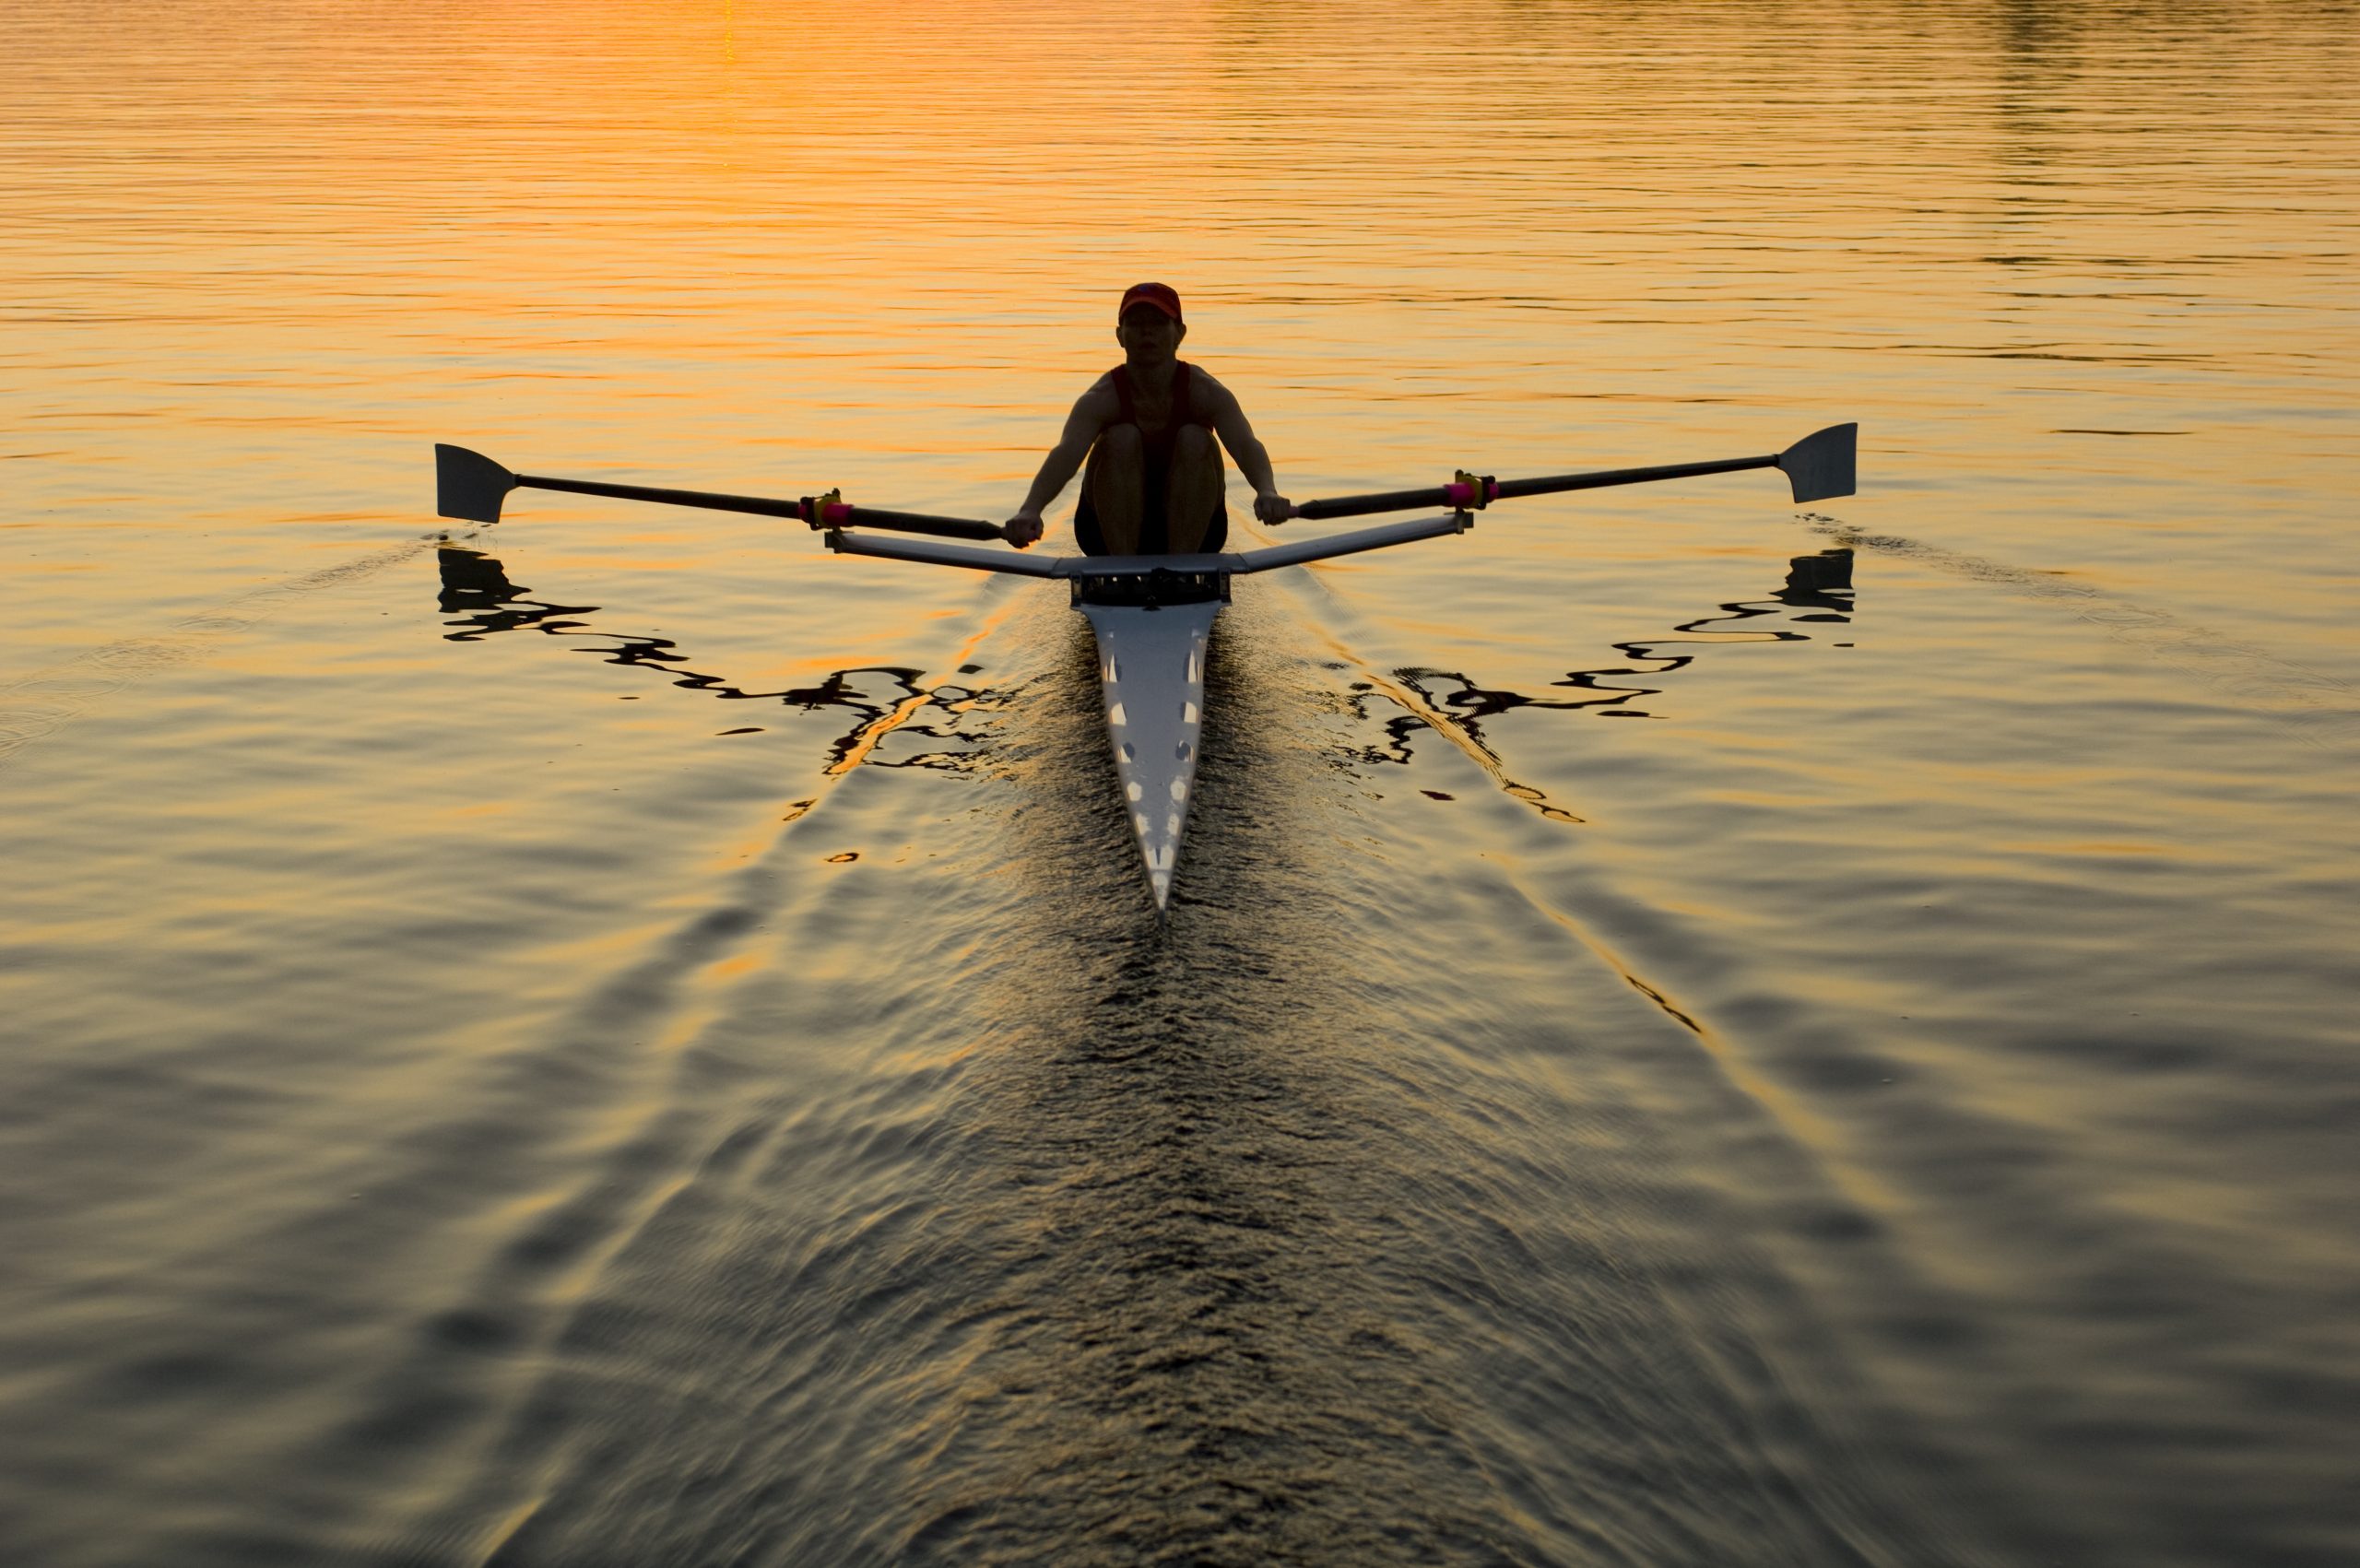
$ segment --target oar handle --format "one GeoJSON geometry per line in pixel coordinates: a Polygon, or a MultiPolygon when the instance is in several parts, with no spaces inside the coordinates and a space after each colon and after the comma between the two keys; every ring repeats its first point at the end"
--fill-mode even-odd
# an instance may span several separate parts
{"type": "Polygon", "coordinates": [[[980,541],[1003,538],[1000,527],[987,522],[850,505],[829,496],[783,500],[702,491],[522,475],[514,476],[515,485],[551,490],[794,519],[818,528],[858,526],[980,541]]]}
{"type": "Polygon", "coordinates": [[[1006,538],[1002,526],[980,520],[955,518],[879,509],[839,503],[827,509],[831,513],[841,513],[841,520],[829,526],[877,528],[942,537],[1000,542],[1006,538]]]}
{"type": "Polygon", "coordinates": [[[1470,486],[1457,483],[1434,488],[1315,500],[1295,504],[1293,516],[1312,520],[1357,516],[1382,513],[1437,507],[1456,508],[1475,503],[1478,492],[1470,486]]]}

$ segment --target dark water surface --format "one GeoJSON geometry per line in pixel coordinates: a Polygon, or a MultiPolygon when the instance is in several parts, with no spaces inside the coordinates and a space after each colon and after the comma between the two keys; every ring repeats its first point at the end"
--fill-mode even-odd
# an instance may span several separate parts
{"type": "Polygon", "coordinates": [[[0,25],[0,1562],[36,1564],[1818,1564],[2326,1568],[2360,1560],[2360,1243],[2352,1198],[2360,1094],[2354,252],[2360,21],[2349,6],[1193,5],[1098,15],[1053,5],[131,6],[26,0],[0,25]],[[767,521],[521,492],[502,525],[447,533],[431,514],[430,442],[462,441],[525,469],[1005,516],[1080,385],[1111,360],[1115,296],[1144,276],[1181,288],[1194,358],[1241,393],[1293,495],[1775,450],[1823,423],[1861,420],[1863,494],[1798,515],[1764,475],[1500,506],[1466,536],[1244,581],[1214,643],[1204,771],[1168,929],[1154,923],[1105,763],[1087,632],[1047,586],[839,558],[767,521]]]}

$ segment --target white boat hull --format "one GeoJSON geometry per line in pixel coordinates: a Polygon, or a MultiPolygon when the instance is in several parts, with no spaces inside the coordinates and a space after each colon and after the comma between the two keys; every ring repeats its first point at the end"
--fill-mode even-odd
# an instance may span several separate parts
{"type": "Polygon", "coordinates": [[[1159,916],[1165,913],[1191,807],[1198,762],[1207,647],[1232,577],[1466,531],[1471,515],[1459,512],[1242,551],[1181,556],[1046,556],[942,542],[880,538],[837,527],[826,535],[830,548],[840,553],[919,561],[1068,582],[1095,634],[1110,741],[1118,781],[1159,916]]]}
{"type": "Polygon", "coordinates": [[[1206,654],[1220,600],[1156,606],[1083,603],[1077,607],[1089,620],[1095,635],[1110,743],[1117,777],[1159,914],[1165,911],[1191,805],[1199,751],[1206,654]]]}

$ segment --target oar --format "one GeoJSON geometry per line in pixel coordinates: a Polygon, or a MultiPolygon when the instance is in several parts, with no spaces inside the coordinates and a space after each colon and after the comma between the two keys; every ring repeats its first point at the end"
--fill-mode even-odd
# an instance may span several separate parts
{"type": "Polygon", "coordinates": [[[1316,500],[1296,504],[1292,514],[1300,518],[1324,519],[1434,506],[1456,508],[1482,507],[1492,501],[1766,467],[1781,468],[1788,478],[1798,504],[1854,494],[1857,424],[1847,423],[1821,430],[1776,454],[1713,461],[1587,472],[1509,480],[1461,474],[1450,484],[1429,489],[1316,500]]]}
{"type": "Polygon", "coordinates": [[[646,487],[516,474],[484,455],[458,446],[436,444],[439,515],[496,525],[508,491],[520,487],[796,519],[817,528],[860,526],[974,540],[1003,539],[1001,527],[987,522],[855,506],[841,501],[836,493],[789,501],[693,490],[646,487]]]}

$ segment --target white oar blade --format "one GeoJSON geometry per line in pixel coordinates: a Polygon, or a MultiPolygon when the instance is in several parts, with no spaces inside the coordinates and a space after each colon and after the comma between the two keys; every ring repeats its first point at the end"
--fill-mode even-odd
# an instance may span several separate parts
{"type": "Polygon", "coordinates": [[[438,515],[493,525],[499,521],[505,495],[516,485],[515,476],[498,463],[471,450],[438,442],[435,447],[438,490],[438,515]]]}
{"type": "Polygon", "coordinates": [[[1778,456],[1777,465],[1789,479],[1795,503],[1800,504],[1855,494],[1857,423],[1847,423],[1822,430],[1795,443],[1778,456]]]}

